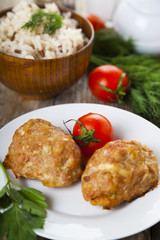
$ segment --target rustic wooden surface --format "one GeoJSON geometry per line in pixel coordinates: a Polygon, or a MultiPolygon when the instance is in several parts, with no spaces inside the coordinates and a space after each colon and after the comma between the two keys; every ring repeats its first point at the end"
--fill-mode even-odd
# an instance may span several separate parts
{"type": "MultiPolygon", "coordinates": [[[[0,128],[13,119],[27,112],[44,107],[49,106],[60,104],[69,103],[94,103],[107,104],[97,99],[91,94],[88,88],[87,80],[87,76],[83,76],[79,81],[79,82],[69,89],[60,94],[52,99],[40,101],[36,100],[31,100],[27,99],[20,95],[8,89],[0,83],[0,128]]],[[[160,240],[160,223],[157,223],[156,225],[142,232],[132,236],[127,237],[122,240],[160,240]]],[[[11,6],[15,0],[0,0],[0,10],[8,6],[11,6]]],[[[123,105],[118,105],[115,103],[110,105],[114,106],[131,111],[127,105],[121,104],[123,105]]],[[[44,238],[36,236],[38,240],[44,240],[44,238]]],[[[128,216],[128,220],[133,217],[132,216],[128,216]]]]}

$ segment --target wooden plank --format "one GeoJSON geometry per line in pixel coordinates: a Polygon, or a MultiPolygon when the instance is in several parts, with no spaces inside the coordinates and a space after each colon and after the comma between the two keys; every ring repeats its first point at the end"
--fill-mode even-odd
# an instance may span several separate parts
{"type": "Polygon", "coordinates": [[[158,223],[152,227],[150,233],[151,231],[151,239],[154,240],[160,240],[160,222],[158,223]]]}

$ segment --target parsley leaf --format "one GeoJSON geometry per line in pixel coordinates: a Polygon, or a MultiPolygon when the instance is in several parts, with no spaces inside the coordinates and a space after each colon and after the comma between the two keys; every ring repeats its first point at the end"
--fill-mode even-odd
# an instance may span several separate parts
{"type": "Polygon", "coordinates": [[[26,210],[26,211],[30,213],[41,217],[44,218],[46,217],[46,211],[42,208],[37,205],[33,202],[26,199],[24,199],[22,204],[22,208],[26,210]]]}
{"type": "Polygon", "coordinates": [[[39,191],[35,189],[31,188],[21,188],[20,192],[21,194],[22,195],[29,200],[33,201],[36,204],[40,207],[45,208],[47,207],[47,204],[46,204],[44,195],[39,191]]]}
{"type": "Polygon", "coordinates": [[[12,202],[6,193],[0,198],[0,210],[3,209],[8,208],[11,204],[12,202]]]}
{"type": "Polygon", "coordinates": [[[13,204],[13,205],[10,209],[6,211],[2,214],[0,214],[0,237],[4,237],[7,232],[7,240],[36,240],[36,235],[33,230],[33,228],[42,228],[44,223],[44,222],[41,217],[34,216],[33,215],[31,219],[31,215],[23,209],[19,208],[20,207],[16,204],[13,204]]]}
{"type": "Polygon", "coordinates": [[[46,200],[43,194],[39,191],[35,189],[31,188],[25,188],[13,182],[8,176],[3,165],[0,162],[0,167],[1,167],[7,179],[6,185],[1,189],[0,194],[0,238],[7,237],[7,240],[36,240],[36,235],[33,229],[43,228],[46,216],[46,212],[45,208],[47,208],[47,203],[44,201],[46,200]],[[12,187],[12,186],[16,186],[16,189],[12,187]]]}
{"type": "Polygon", "coordinates": [[[31,32],[38,26],[43,26],[45,34],[46,33],[51,34],[55,33],[56,30],[62,27],[63,21],[63,17],[55,13],[48,13],[41,9],[37,9],[33,15],[32,15],[30,20],[24,24],[21,28],[24,29],[30,29],[31,31],[31,32]]]}

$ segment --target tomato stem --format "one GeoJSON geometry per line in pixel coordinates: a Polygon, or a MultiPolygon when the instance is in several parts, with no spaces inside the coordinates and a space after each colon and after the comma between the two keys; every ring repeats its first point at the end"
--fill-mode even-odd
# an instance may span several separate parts
{"type": "Polygon", "coordinates": [[[86,146],[87,145],[91,142],[101,143],[100,142],[102,141],[100,140],[95,138],[94,136],[95,130],[93,129],[91,129],[88,131],[83,124],[79,121],[74,119],[71,119],[65,122],[63,120],[63,123],[67,129],[70,134],[73,138],[78,144],[78,145],[82,146],[86,146]],[[71,122],[69,121],[74,121],[78,123],[80,126],[83,134],[76,136],[73,135],[66,125],[66,123],[71,122]]]}
{"type": "Polygon", "coordinates": [[[125,89],[126,91],[127,87],[122,87],[122,83],[123,79],[126,75],[126,73],[124,73],[120,76],[119,81],[117,87],[118,88],[114,91],[100,84],[96,84],[98,85],[104,89],[106,91],[112,94],[115,94],[118,102],[121,102],[122,98],[126,95],[125,89]]]}

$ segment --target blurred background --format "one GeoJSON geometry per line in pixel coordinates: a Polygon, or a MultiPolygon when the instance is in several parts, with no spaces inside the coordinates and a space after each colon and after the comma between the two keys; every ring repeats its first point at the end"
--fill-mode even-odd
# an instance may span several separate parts
{"type": "MultiPolygon", "coordinates": [[[[95,15],[101,18],[105,23],[108,28],[112,27],[118,33],[126,40],[132,38],[134,41],[135,48],[138,53],[147,54],[160,54],[160,33],[159,29],[160,21],[160,0],[98,0],[25,0],[30,3],[33,2],[37,4],[42,4],[46,2],[53,2],[57,3],[61,6],[73,9],[81,15],[86,16],[90,14],[95,15]]],[[[23,0],[0,0],[0,9],[8,8],[23,0]]]]}
{"type": "MultiPolygon", "coordinates": [[[[46,2],[54,2],[58,3],[63,6],[66,7],[73,9],[74,9],[81,14],[85,15],[88,14],[92,13],[93,14],[100,15],[105,21],[109,20],[108,21],[112,19],[114,13],[120,1],[123,1],[121,0],[53,0],[25,0],[30,3],[33,2],[40,4],[42,4],[46,2]]],[[[11,7],[22,0],[0,0],[0,7],[1,11],[2,9],[11,7]]]]}

